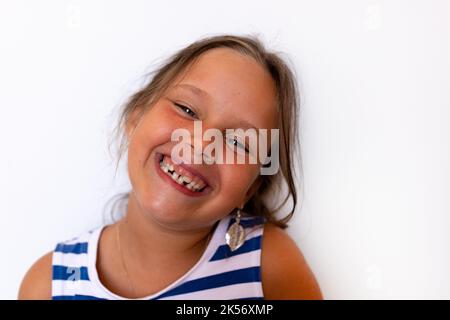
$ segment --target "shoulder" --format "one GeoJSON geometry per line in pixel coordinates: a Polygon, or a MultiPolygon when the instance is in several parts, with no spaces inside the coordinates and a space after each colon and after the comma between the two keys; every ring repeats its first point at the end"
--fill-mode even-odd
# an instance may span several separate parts
{"type": "Polygon", "coordinates": [[[35,262],[30,268],[25,275],[21,283],[18,295],[18,299],[23,300],[33,300],[37,299],[42,300],[51,299],[52,268],[52,260],[53,250],[44,255],[35,262]]]}
{"type": "Polygon", "coordinates": [[[261,273],[264,296],[267,299],[323,299],[318,283],[312,271],[308,265],[301,251],[291,237],[282,229],[271,223],[264,224],[264,236],[262,242],[261,273]]]}

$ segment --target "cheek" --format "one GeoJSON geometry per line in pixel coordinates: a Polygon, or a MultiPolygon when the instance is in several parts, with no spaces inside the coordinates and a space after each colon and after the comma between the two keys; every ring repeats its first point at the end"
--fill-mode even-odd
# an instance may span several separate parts
{"type": "Polygon", "coordinates": [[[259,168],[257,165],[237,164],[231,165],[227,165],[219,165],[220,177],[221,184],[220,193],[224,196],[230,199],[234,199],[239,202],[243,198],[250,187],[257,177],[259,168]]]}
{"type": "Polygon", "coordinates": [[[166,104],[161,102],[156,104],[147,112],[139,125],[136,129],[134,134],[129,144],[128,153],[129,160],[139,165],[145,163],[154,148],[170,141],[172,132],[181,125],[174,116],[173,112],[166,104]]]}

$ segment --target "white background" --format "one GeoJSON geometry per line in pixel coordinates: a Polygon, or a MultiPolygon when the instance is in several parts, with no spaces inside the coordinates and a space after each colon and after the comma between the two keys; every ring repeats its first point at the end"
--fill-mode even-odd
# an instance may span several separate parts
{"type": "Polygon", "coordinates": [[[0,194],[1,208],[0,255],[0,298],[14,299],[24,273],[39,256],[53,249],[56,242],[72,237],[103,222],[105,200],[128,187],[123,173],[114,179],[114,164],[107,151],[108,141],[118,107],[142,82],[144,73],[152,70],[152,65],[200,37],[219,33],[256,34],[272,49],[285,52],[295,66],[302,95],[301,135],[304,175],[302,206],[288,231],[300,246],[316,275],[326,299],[381,299],[450,298],[449,202],[450,178],[450,3],[446,1],[260,1],[36,1],[0,0],[0,194]]]}

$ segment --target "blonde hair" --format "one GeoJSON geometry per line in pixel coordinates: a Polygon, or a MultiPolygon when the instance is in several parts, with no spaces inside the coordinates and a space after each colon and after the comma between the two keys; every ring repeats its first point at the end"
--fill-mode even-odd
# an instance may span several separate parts
{"type": "MultiPolygon", "coordinates": [[[[273,175],[259,175],[259,186],[256,191],[243,207],[243,212],[248,215],[257,216],[264,216],[267,220],[283,228],[287,228],[287,223],[293,215],[297,204],[297,190],[294,179],[296,169],[294,165],[294,160],[297,155],[301,166],[301,157],[298,136],[299,106],[299,98],[295,76],[284,60],[276,53],[267,51],[257,36],[218,35],[201,39],[180,50],[170,57],[158,68],[149,74],[153,76],[145,86],[130,97],[123,106],[121,110],[119,120],[114,130],[113,142],[119,140],[118,154],[116,168],[127,146],[127,139],[125,133],[126,126],[130,119],[131,115],[137,112],[139,118],[158,100],[174,79],[195,62],[206,51],[216,48],[229,48],[254,59],[269,72],[276,86],[276,98],[278,111],[279,147],[279,171],[273,175]],[[280,195],[283,180],[286,184],[287,190],[283,200],[272,209],[267,202],[271,196],[280,195]],[[276,213],[290,198],[292,199],[292,205],[287,215],[280,219],[275,218],[276,213]]],[[[129,192],[117,195],[120,200],[128,200],[129,192]]],[[[116,202],[112,209],[113,212],[117,206],[116,202]]]]}

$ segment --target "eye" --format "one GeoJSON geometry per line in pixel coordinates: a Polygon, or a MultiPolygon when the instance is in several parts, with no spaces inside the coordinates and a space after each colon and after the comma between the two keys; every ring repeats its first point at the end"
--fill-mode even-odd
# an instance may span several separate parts
{"type": "Polygon", "coordinates": [[[247,153],[249,152],[248,148],[243,144],[240,142],[234,137],[229,137],[228,136],[227,141],[229,141],[231,145],[236,146],[241,149],[242,149],[247,153]]]}
{"type": "Polygon", "coordinates": [[[174,102],[175,107],[176,106],[190,117],[198,119],[198,118],[197,114],[188,107],[174,102]]]}

